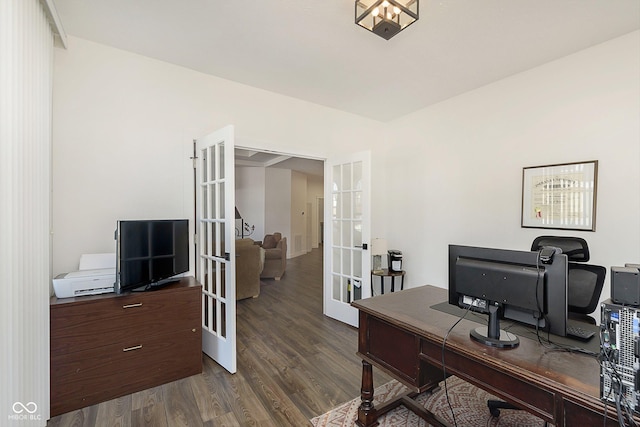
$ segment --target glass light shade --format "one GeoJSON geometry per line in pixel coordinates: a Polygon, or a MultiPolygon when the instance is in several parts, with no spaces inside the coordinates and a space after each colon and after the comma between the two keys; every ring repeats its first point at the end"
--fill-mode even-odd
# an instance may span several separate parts
{"type": "Polygon", "coordinates": [[[386,255],[388,251],[388,247],[386,239],[376,238],[378,239],[372,239],[371,245],[372,263],[372,270],[375,272],[382,272],[382,255],[386,255]]]}
{"type": "Polygon", "coordinates": [[[419,0],[355,0],[355,20],[356,24],[388,40],[395,35],[419,19],[419,0]]]}
{"type": "Polygon", "coordinates": [[[372,239],[371,247],[371,251],[372,255],[386,255],[388,251],[388,247],[386,239],[378,238],[374,238],[376,239],[372,239]]]}

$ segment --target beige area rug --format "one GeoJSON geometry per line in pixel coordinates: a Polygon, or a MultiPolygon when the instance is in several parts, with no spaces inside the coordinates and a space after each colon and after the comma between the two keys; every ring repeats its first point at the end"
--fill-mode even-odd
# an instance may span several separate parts
{"type": "MultiPolygon", "coordinates": [[[[447,384],[449,399],[454,410],[457,427],[479,427],[483,426],[498,427],[523,427],[544,426],[544,421],[524,411],[512,410],[501,410],[500,417],[496,418],[491,416],[487,407],[487,400],[496,398],[488,393],[454,376],[447,378],[447,384]]],[[[312,425],[316,427],[351,427],[355,425],[360,398],[359,397],[337,407],[326,413],[311,420],[312,425]]],[[[443,381],[440,389],[433,394],[423,393],[417,397],[416,401],[440,418],[454,426],[453,419],[447,400],[443,381]]],[[[379,418],[379,427],[427,427],[429,424],[402,405],[379,418]]],[[[407,388],[395,380],[374,389],[374,405],[378,405],[406,392],[407,388]]]]}

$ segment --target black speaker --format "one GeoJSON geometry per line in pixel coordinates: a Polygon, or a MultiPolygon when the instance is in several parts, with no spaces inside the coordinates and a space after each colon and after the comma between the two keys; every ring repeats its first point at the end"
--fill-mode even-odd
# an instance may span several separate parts
{"type": "Polygon", "coordinates": [[[619,304],[636,306],[640,305],[640,270],[632,267],[611,267],[611,298],[615,304],[619,304]]]}

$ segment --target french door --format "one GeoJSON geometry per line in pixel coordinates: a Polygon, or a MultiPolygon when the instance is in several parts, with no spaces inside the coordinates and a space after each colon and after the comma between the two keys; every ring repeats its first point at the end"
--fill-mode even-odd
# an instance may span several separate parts
{"type": "Polygon", "coordinates": [[[361,152],[340,158],[330,159],[325,162],[325,234],[324,257],[325,262],[324,287],[324,314],[353,326],[358,326],[358,314],[356,309],[350,306],[351,301],[371,297],[370,279],[371,259],[368,244],[370,240],[370,152],[361,152]]]}
{"type": "Polygon", "coordinates": [[[234,139],[234,126],[228,126],[196,140],[196,216],[197,278],[202,285],[202,351],[231,373],[236,373],[236,316],[234,208],[235,204],[234,139]]]}

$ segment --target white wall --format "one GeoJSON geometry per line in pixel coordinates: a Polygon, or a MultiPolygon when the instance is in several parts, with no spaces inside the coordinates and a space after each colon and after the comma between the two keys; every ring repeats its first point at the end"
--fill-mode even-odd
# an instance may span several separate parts
{"type": "Polygon", "coordinates": [[[325,158],[344,149],[356,151],[367,149],[380,138],[387,126],[382,123],[232,82],[81,39],[70,37],[67,51],[56,51],[54,82],[53,173],[53,274],[75,270],[81,253],[114,251],[113,233],[117,219],[148,217],[193,217],[192,171],[191,166],[192,140],[229,124],[235,125],[236,139],[256,141],[254,147],[316,158],[325,158]]]}
{"type": "Polygon", "coordinates": [[[323,177],[315,176],[307,176],[307,203],[311,204],[311,210],[309,213],[311,220],[311,236],[308,237],[311,239],[311,248],[319,248],[320,237],[319,234],[320,228],[319,223],[325,219],[319,217],[319,205],[318,200],[324,198],[324,181],[323,177]]]}
{"type": "MultiPolygon", "coordinates": [[[[81,252],[101,252],[113,248],[112,232],[117,218],[141,216],[189,216],[192,211],[190,152],[192,139],[230,123],[235,124],[237,137],[259,142],[257,148],[321,158],[342,152],[372,150],[373,236],[386,237],[391,247],[403,250],[408,286],[430,283],[447,287],[446,255],[449,242],[526,249],[537,234],[579,235],[587,239],[593,252],[592,262],[607,266],[640,261],[640,42],[640,32],[636,32],[459,96],[389,123],[381,123],[256,89],[72,37],[67,51],[56,52],[54,89],[53,238],[53,274],[74,269],[81,252]],[[596,233],[520,228],[521,167],[594,159],[600,162],[596,233]]],[[[269,217],[264,219],[266,232],[271,228],[269,217]]]]}
{"type": "MultiPolygon", "coordinates": [[[[274,173],[276,178],[270,179],[269,193],[278,199],[288,197],[290,198],[291,213],[289,217],[291,222],[287,228],[291,236],[288,243],[289,256],[294,257],[307,253],[306,247],[318,247],[318,237],[319,223],[317,205],[317,197],[323,197],[323,178],[309,175],[289,170],[285,172],[274,173]],[[302,235],[302,247],[296,252],[294,241],[296,234],[302,235]],[[287,183],[282,181],[283,176],[290,174],[290,188],[282,188],[287,183]],[[307,233],[307,221],[311,221],[311,232],[307,233]]],[[[267,230],[265,226],[265,218],[267,209],[265,197],[266,189],[266,168],[260,167],[254,167],[236,166],[236,205],[247,223],[256,227],[252,235],[244,237],[250,237],[255,240],[262,240],[265,234],[274,232],[274,229],[267,230]]],[[[283,205],[275,204],[269,206],[268,210],[275,209],[271,211],[270,218],[276,218],[280,222],[283,205]]],[[[240,226],[239,220],[236,227],[240,226]]]]}
{"type": "Polygon", "coordinates": [[[287,238],[287,256],[289,259],[291,252],[291,200],[292,177],[291,170],[274,168],[266,168],[265,199],[265,226],[266,234],[271,234],[275,232],[280,232],[282,236],[287,238]]]}
{"type": "MultiPolygon", "coordinates": [[[[609,267],[640,260],[640,31],[628,35],[462,95],[402,118],[393,123],[393,140],[375,152],[374,176],[384,176],[374,187],[374,235],[386,236],[390,245],[403,251],[408,286],[430,283],[446,287],[448,278],[446,267],[447,244],[454,243],[528,250],[534,237],[547,234],[580,236],[588,241],[592,254],[591,262],[609,267]],[[520,228],[522,167],[589,160],[599,160],[596,232],[531,229],[520,228]]],[[[602,298],[609,297],[608,275],[602,298]]]]}
{"type": "MultiPolygon", "coordinates": [[[[250,237],[254,240],[261,241],[265,234],[265,168],[261,167],[236,167],[235,195],[236,205],[245,222],[255,227],[252,233],[248,236],[245,233],[245,237],[250,237]]],[[[240,222],[238,219],[236,227],[240,227],[240,222]]]]}
{"type": "Polygon", "coordinates": [[[291,258],[302,255],[307,253],[307,216],[307,175],[296,171],[291,171],[291,227],[290,232],[291,236],[288,240],[288,251],[291,258]]]}

